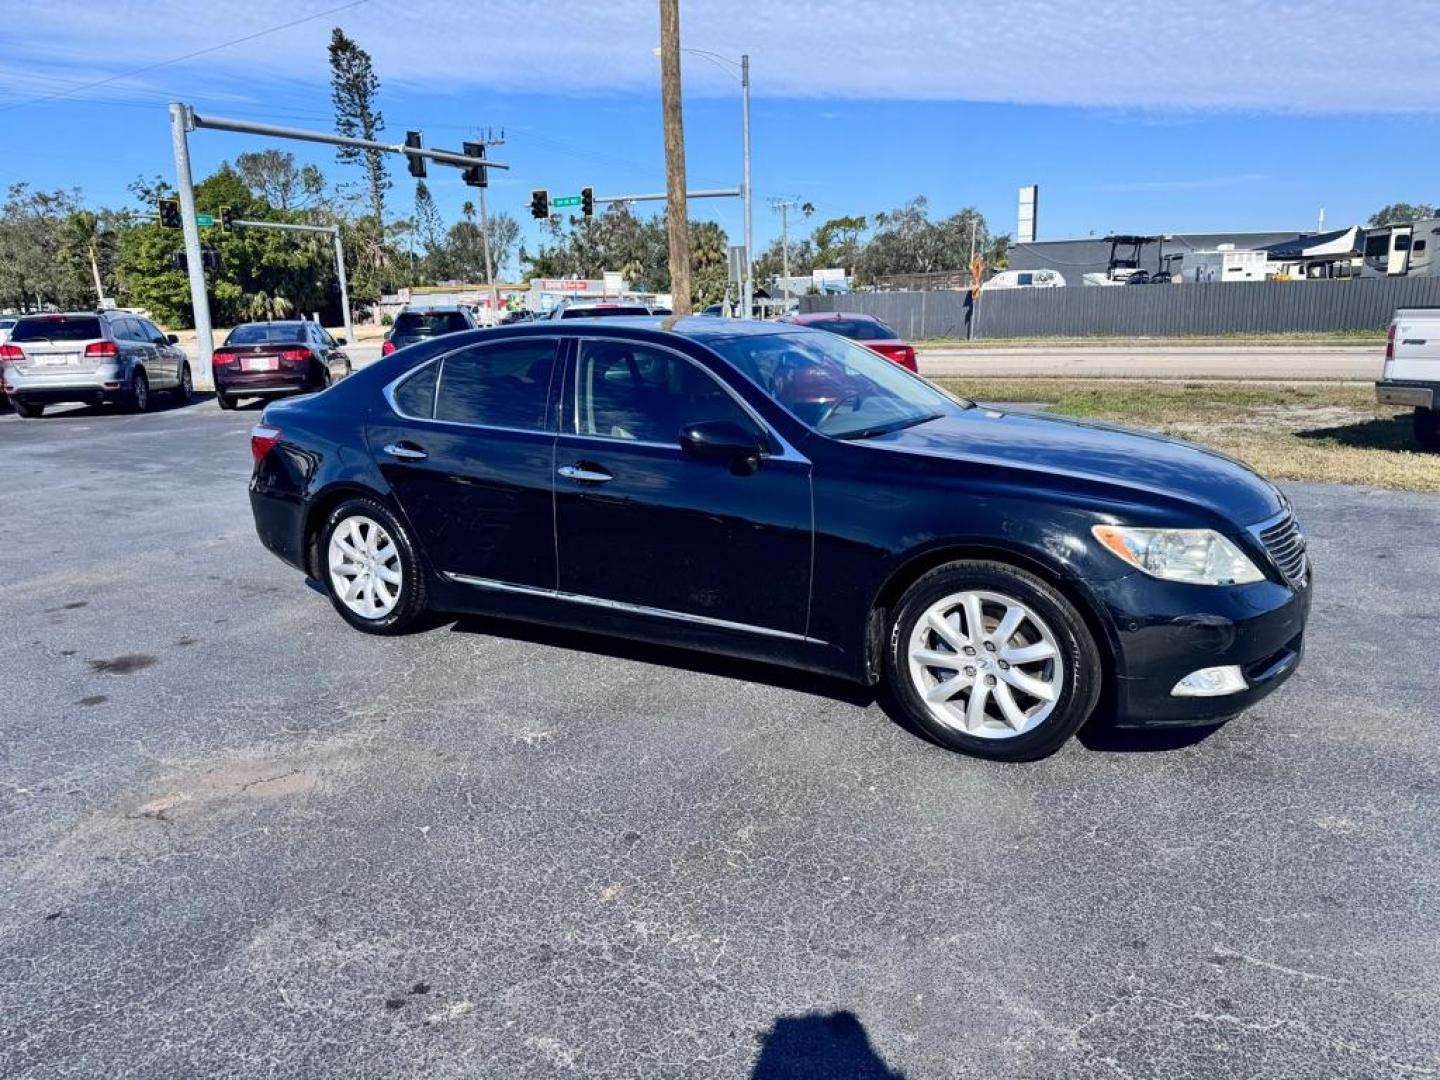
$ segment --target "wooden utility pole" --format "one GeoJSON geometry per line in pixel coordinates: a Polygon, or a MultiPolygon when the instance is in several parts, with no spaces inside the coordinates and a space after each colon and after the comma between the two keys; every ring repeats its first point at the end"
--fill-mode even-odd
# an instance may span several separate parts
{"type": "Polygon", "coordinates": [[[690,256],[686,191],[686,170],[681,91],[679,0],[659,0],[662,95],[667,184],[667,220],[668,248],[673,312],[677,315],[691,314],[690,256]]]}

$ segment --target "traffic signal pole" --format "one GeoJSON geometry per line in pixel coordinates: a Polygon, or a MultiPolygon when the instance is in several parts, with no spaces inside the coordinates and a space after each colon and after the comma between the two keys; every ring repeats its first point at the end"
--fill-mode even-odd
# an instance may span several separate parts
{"type": "Polygon", "coordinates": [[[181,212],[181,222],[197,340],[198,370],[192,372],[193,384],[203,389],[213,388],[213,334],[196,211],[187,135],[193,128],[193,111],[182,103],[170,103],[169,111],[177,177],[177,186],[181,212]]]}
{"type": "MultiPolygon", "coordinates": [[[[199,357],[199,370],[191,373],[196,385],[207,389],[213,386],[213,335],[196,212],[188,142],[188,132],[203,128],[398,154],[464,168],[509,169],[506,163],[413,145],[388,143],[332,134],[197,114],[191,106],[172,101],[169,112],[176,165],[176,178],[199,357]]],[[[302,226],[265,222],[237,222],[255,227],[279,227],[294,231],[333,232],[348,339],[353,337],[342,246],[338,226],[302,226]]]]}

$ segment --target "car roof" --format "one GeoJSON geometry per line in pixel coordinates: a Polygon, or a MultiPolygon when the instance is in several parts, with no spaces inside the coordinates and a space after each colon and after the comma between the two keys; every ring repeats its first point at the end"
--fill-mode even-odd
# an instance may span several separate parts
{"type": "Polygon", "coordinates": [[[790,321],[799,324],[836,320],[861,320],[875,322],[880,322],[878,317],[867,313],[836,311],[799,313],[789,317],[790,321]]]}
{"type": "Polygon", "coordinates": [[[235,324],[235,329],[245,326],[296,326],[309,324],[310,320],[293,319],[288,320],[254,320],[235,324]]]}
{"type": "Polygon", "coordinates": [[[648,316],[624,316],[589,319],[545,320],[500,326],[471,331],[476,342],[495,340],[502,336],[566,336],[592,330],[610,336],[619,334],[639,340],[672,337],[679,337],[698,342],[721,341],[737,338],[784,334],[806,333],[805,328],[790,324],[770,321],[722,319],[697,315],[681,317],[652,315],[648,316]]]}
{"type": "Polygon", "coordinates": [[[463,305],[449,304],[451,305],[405,305],[399,314],[412,313],[416,314],[461,312],[467,310],[463,305]]]}

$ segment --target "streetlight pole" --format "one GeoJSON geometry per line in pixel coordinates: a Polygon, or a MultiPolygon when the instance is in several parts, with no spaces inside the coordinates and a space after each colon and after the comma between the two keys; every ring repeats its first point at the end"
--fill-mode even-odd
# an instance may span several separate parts
{"type": "Polygon", "coordinates": [[[750,117],[750,82],[748,54],[742,54],[741,61],[743,162],[743,199],[745,264],[743,278],[744,318],[749,319],[753,317],[754,289],[753,285],[751,150],[750,117]]]}

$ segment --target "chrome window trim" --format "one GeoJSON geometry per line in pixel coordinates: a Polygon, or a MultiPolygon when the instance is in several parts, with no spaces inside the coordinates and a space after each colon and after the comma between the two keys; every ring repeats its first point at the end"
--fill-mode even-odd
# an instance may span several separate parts
{"type": "Polygon", "coordinates": [[[732,630],[825,646],[823,641],[801,634],[727,620],[572,593],[557,589],[547,589],[510,583],[452,572],[443,572],[442,576],[454,582],[492,591],[512,593],[576,603],[627,613],[674,620],[713,628],[732,630]]]}
{"type": "Polygon", "coordinates": [[[395,400],[395,392],[400,384],[432,365],[443,365],[443,361],[468,349],[497,347],[511,340],[527,340],[529,335],[510,337],[495,341],[472,342],[431,358],[402,373],[382,388],[382,394],[393,413],[402,418],[416,422],[486,431],[555,437],[556,432],[552,430],[550,412],[550,392],[555,386],[555,378],[564,358],[561,348],[564,340],[547,335],[532,335],[537,338],[547,338],[555,342],[555,366],[552,370],[545,411],[544,426],[537,428],[520,428],[455,420],[441,420],[433,415],[438,405],[438,397],[443,376],[443,366],[438,369],[432,399],[432,417],[420,417],[404,412],[395,400]]]}
{"type": "MultiPolygon", "coordinates": [[[[792,445],[724,380],[683,352],[670,346],[641,339],[602,334],[586,334],[576,332],[565,335],[575,341],[572,366],[577,376],[569,388],[572,398],[569,420],[574,428],[578,428],[578,370],[581,358],[581,348],[585,341],[608,341],[651,348],[670,353],[693,366],[719,386],[781,449],[779,453],[767,453],[762,456],[770,460],[788,461],[808,465],[812,463],[792,445]]],[[[585,433],[575,430],[563,431],[559,432],[563,436],[600,440],[607,445],[622,446],[630,445],[660,447],[681,451],[678,443],[665,443],[642,440],[629,440],[585,433]]],[[[721,356],[721,362],[728,364],[721,356]]]]}

